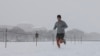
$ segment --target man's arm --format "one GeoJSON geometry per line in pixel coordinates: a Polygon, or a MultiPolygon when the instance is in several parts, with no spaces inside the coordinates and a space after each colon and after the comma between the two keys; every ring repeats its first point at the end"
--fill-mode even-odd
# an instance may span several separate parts
{"type": "Polygon", "coordinates": [[[68,26],[64,21],[63,24],[63,28],[68,28],[68,26]]]}

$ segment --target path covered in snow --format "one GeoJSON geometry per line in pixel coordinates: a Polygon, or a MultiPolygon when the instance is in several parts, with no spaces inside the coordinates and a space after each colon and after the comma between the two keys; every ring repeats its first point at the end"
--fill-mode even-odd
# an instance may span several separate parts
{"type": "Polygon", "coordinates": [[[7,48],[5,48],[4,43],[1,42],[0,45],[0,56],[100,56],[100,42],[81,42],[83,43],[79,42],[67,42],[67,44],[65,45],[62,44],[62,46],[59,50],[59,47],[58,49],[55,42],[54,44],[51,42],[39,42],[37,47],[36,48],[35,42],[9,42],[7,46],[7,48]]]}

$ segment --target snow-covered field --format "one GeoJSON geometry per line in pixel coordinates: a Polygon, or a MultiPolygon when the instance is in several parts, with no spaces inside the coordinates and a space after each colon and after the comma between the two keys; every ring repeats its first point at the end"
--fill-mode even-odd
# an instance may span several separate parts
{"type": "Polygon", "coordinates": [[[63,43],[60,49],[58,48],[57,47],[55,42],[54,44],[51,42],[38,42],[38,44],[36,48],[35,42],[9,42],[7,46],[7,48],[5,48],[5,46],[3,42],[1,42],[0,45],[0,56],[100,56],[100,42],[81,42],[83,43],[79,42],[67,42],[66,46],[65,44],[64,46],[63,43]]]}

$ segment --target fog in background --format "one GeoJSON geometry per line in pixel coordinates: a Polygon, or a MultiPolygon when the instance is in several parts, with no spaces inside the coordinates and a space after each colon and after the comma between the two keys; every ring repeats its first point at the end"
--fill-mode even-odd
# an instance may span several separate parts
{"type": "Polygon", "coordinates": [[[100,25],[99,27],[100,21],[99,23],[100,19],[99,20],[100,16],[100,5],[99,7],[100,3],[99,4],[100,0],[0,0],[0,25],[9,25],[14,26],[16,25],[25,23],[26,24],[31,24],[35,27],[43,27],[48,29],[52,29],[54,25],[54,24],[56,21],[56,15],[60,14],[62,15],[62,19],[68,24],[69,28],[66,30],[70,30],[76,28],[74,29],[79,29],[86,32],[96,32],[100,33],[100,25]]]}

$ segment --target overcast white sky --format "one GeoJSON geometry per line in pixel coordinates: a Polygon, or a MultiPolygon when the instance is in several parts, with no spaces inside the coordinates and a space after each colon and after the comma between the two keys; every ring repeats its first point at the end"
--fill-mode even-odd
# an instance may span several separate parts
{"type": "Polygon", "coordinates": [[[0,0],[0,25],[16,25],[21,23],[25,23],[32,24],[36,27],[45,27],[49,29],[52,29],[54,24],[56,20],[56,16],[57,14],[61,14],[62,15],[62,19],[67,23],[69,27],[68,30],[75,28],[82,30],[86,32],[99,32],[100,34],[100,24],[99,26],[100,22],[100,0],[0,0]]]}

